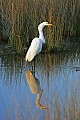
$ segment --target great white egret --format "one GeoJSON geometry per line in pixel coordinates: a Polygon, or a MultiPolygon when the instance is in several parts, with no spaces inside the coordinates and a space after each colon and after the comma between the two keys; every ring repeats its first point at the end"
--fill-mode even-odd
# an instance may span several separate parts
{"type": "Polygon", "coordinates": [[[33,39],[29,48],[26,55],[26,61],[29,61],[30,62],[37,54],[41,52],[42,48],[42,44],[45,43],[45,38],[44,37],[43,30],[44,26],[52,26],[54,25],[47,23],[49,22],[42,22],[42,23],[38,25],[39,37],[40,38],[37,37],[33,39]]]}

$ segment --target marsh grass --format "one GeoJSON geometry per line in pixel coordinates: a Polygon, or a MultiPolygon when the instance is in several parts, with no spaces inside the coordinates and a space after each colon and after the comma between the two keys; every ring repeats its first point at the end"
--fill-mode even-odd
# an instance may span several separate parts
{"type": "MultiPolygon", "coordinates": [[[[9,36],[9,43],[14,50],[18,52],[24,51],[23,50],[27,45],[27,47],[30,45],[31,41],[34,37],[38,35],[37,27],[39,23],[40,23],[43,21],[47,21],[55,25],[54,26],[53,28],[46,29],[45,35],[46,39],[47,47],[48,50],[60,49],[64,48],[64,44],[66,44],[63,38],[67,38],[71,37],[78,36],[80,35],[80,14],[79,16],[80,10],[80,1],[78,0],[45,0],[47,1],[35,0],[31,1],[27,0],[1,0],[0,3],[0,18],[1,16],[0,25],[1,31],[8,36],[9,36]]],[[[68,41],[69,43],[69,40],[68,41]]]]}

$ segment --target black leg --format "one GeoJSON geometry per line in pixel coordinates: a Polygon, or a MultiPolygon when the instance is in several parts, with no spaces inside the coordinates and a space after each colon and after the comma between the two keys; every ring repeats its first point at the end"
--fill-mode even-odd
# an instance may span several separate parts
{"type": "Polygon", "coordinates": [[[24,65],[24,69],[26,69],[26,61],[25,60],[23,61],[24,65]]]}
{"type": "Polygon", "coordinates": [[[33,60],[32,70],[34,77],[35,75],[35,57],[33,60]]]}

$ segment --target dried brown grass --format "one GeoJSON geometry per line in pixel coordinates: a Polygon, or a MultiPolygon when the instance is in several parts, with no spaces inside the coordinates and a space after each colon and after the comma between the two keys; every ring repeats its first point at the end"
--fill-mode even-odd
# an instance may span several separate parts
{"type": "Polygon", "coordinates": [[[67,38],[76,36],[80,34],[80,26],[79,28],[80,22],[80,14],[79,16],[80,8],[80,4],[79,0],[58,0],[45,0],[47,1],[35,0],[31,1],[27,0],[4,0],[6,1],[2,0],[0,1],[0,5],[1,15],[0,13],[1,19],[1,23],[2,32],[8,35],[9,37],[9,42],[13,49],[14,49],[18,52],[20,52],[27,46],[28,46],[33,38],[38,35],[37,28],[38,24],[42,22],[43,21],[47,21],[54,24],[54,27],[46,30],[45,35],[46,33],[46,41],[48,50],[50,50],[64,47],[64,44],[66,44],[63,38],[67,38]]]}

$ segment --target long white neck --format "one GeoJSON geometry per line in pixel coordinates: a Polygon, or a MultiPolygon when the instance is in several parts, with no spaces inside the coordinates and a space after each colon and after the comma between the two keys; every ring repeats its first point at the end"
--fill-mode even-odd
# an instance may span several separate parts
{"type": "Polygon", "coordinates": [[[39,38],[43,41],[41,42],[45,43],[45,40],[44,35],[42,30],[39,30],[39,38]]]}

